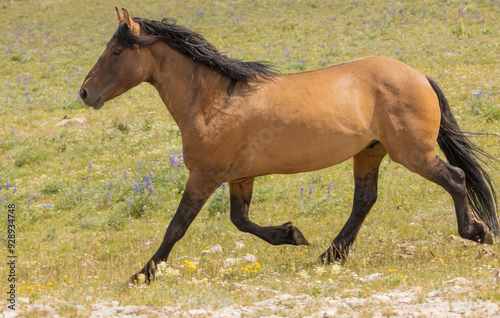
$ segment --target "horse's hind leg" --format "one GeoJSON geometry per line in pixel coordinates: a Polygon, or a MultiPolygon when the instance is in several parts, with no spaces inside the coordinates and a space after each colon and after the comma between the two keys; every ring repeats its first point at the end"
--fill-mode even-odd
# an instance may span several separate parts
{"type": "Polygon", "coordinates": [[[476,219],[470,208],[467,196],[467,191],[465,181],[465,175],[462,169],[451,165],[441,160],[434,151],[430,151],[427,155],[413,150],[409,156],[400,156],[394,160],[400,163],[412,171],[441,186],[452,196],[456,212],[459,235],[463,238],[482,243],[492,244],[493,240],[484,223],[476,219]]]}
{"type": "Polygon", "coordinates": [[[350,247],[353,243],[360,229],[362,224],[370,210],[375,203],[377,198],[377,186],[379,167],[382,160],[386,154],[384,147],[379,143],[369,149],[366,149],[354,156],[354,174],[355,186],[353,206],[351,214],[348,220],[329,248],[319,257],[319,261],[323,263],[329,263],[336,260],[342,260],[347,256],[350,247]]]}
{"type": "Polygon", "coordinates": [[[263,227],[252,222],[249,218],[248,213],[251,200],[254,178],[249,178],[247,179],[230,182],[230,215],[232,223],[241,231],[250,233],[274,245],[288,244],[295,245],[309,245],[309,244],[301,232],[289,222],[279,226],[273,226],[263,227]]]}

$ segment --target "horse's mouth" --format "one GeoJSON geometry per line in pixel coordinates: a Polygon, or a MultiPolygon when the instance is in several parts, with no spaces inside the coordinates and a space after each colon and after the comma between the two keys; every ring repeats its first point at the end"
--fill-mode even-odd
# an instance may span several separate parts
{"type": "Polygon", "coordinates": [[[95,110],[99,110],[104,105],[104,101],[103,97],[98,97],[96,101],[92,104],[94,105],[88,105],[94,108],[95,110]]]}

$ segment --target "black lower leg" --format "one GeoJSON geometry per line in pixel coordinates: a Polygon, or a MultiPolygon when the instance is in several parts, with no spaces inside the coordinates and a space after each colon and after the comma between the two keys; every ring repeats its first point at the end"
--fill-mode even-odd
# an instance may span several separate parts
{"type": "Polygon", "coordinates": [[[350,217],[340,232],[333,241],[330,247],[319,257],[319,261],[323,263],[330,263],[337,260],[344,260],[360,229],[362,224],[372,207],[376,203],[377,194],[378,168],[385,152],[379,149],[375,154],[370,150],[366,150],[354,157],[354,168],[355,186],[353,207],[350,217]]]}
{"type": "Polygon", "coordinates": [[[273,226],[263,227],[253,222],[249,219],[248,214],[251,198],[253,186],[253,178],[230,183],[230,189],[231,193],[230,197],[231,211],[231,222],[241,231],[250,233],[262,239],[271,244],[276,245],[286,244],[297,245],[307,245],[309,244],[300,230],[289,222],[279,226],[273,226]]]}

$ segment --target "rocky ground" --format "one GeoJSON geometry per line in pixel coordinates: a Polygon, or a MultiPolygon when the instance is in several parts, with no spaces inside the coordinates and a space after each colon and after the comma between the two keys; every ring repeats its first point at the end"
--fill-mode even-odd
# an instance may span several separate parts
{"type": "Polygon", "coordinates": [[[441,289],[424,293],[420,287],[402,288],[385,293],[378,293],[365,298],[349,297],[345,298],[317,297],[303,294],[293,295],[286,294],[264,288],[239,284],[232,284],[231,289],[241,292],[259,293],[268,296],[267,300],[257,302],[247,306],[243,306],[233,303],[215,310],[211,309],[193,309],[170,306],[161,307],[147,306],[121,306],[115,301],[103,301],[94,303],[90,308],[74,303],[69,303],[56,300],[42,299],[32,303],[26,298],[17,298],[22,308],[16,311],[9,310],[4,307],[0,317],[9,318],[37,315],[35,317],[66,317],[68,312],[84,317],[102,318],[109,317],[141,317],[145,318],[154,317],[500,317],[500,303],[475,299],[473,289],[473,283],[459,277],[445,283],[441,289]],[[70,306],[73,310],[67,311],[70,306]]]}

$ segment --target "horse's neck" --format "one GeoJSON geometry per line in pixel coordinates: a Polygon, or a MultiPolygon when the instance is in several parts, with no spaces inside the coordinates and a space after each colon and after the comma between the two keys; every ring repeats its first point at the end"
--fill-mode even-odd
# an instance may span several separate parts
{"type": "Polygon", "coordinates": [[[151,73],[151,83],[157,90],[164,103],[176,122],[182,130],[193,121],[194,117],[215,101],[217,100],[216,95],[223,91],[228,79],[205,66],[174,50],[162,43],[152,45],[152,54],[154,61],[151,73]]]}

